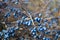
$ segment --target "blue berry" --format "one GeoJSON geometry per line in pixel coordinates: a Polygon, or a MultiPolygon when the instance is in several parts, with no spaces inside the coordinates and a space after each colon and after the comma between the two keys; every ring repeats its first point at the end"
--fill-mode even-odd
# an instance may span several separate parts
{"type": "Polygon", "coordinates": [[[18,8],[17,13],[21,13],[21,10],[19,9],[18,8]]]}
{"type": "Polygon", "coordinates": [[[42,28],[40,28],[39,31],[44,31],[44,29],[42,28]]]}
{"type": "Polygon", "coordinates": [[[19,2],[19,0],[15,0],[15,4],[18,4],[19,2]]]}
{"type": "Polygon", "coordinates": [[[57,40],[59,35],[57,34],[56,33],[54,40],[57,40]]]}
{"type": "Polygon", "coordinates": [[[40,31],[41,27],[37,27],[37,30],[40,31]]]}
{"type": "Polygon", "coordinates": [[[38,35],[37,37],[38,39],[42,39],[42,35],[38,35]]]}
{"type": "Polygon", "coordinates": [[[11,12],[15,12],[16,10],[17,9],[13,7],[11,8],[10,6],[10,10],[11,12]]]}
{"type": "Polygon", "coordinates": [[[43,40],[52,40],[49,38],[45,38],[44,36],[43,40]]]}
{"type": "Polygon", "coordinates": [[[14,37],[15,35],[15,33],[12,33],[11,36],[14,37]]]}
{"type": "Polygon", "coordinates": [[[25,25],[30,26],[32,23],[32,21],[30,20],[22,23],[25,25]]]}
{"type": "Polygon", "coordinates": [[[12,3],[17,4],[19,3],[19,0],[11,0],[12,3]]]}
{"type": "Polygon", "coordinates": [[[15,2],[15,4],[18,4],[18,2],[15,2]]]}
{"type": "Polygon", "coordinates": [[[44,19],[44,22],[48,22],[48,20],[46,19],[44,19]]]}
{"type": "Polygon", "coordinates": [[[18,25],[19,27],[21,23],[22,25],[22,21],[20,20],[17,20],[16,22],[18,25]]]}
{"type": "Polygon", "coordinates": [[[39,16],[40,18],[42,15],[42,13],[40,13],[39,16]]]}
{"type": "Polygon", "coordinates": [[[43,32],[48,29],[45,27],[39,27],[37,28],[38,32],[43,32]]]}
{"type": "Polygon", "coordinates": [[[8,0],[3,0],[3,2],[8,2],[8,0]]]}
{"type": "Polygon", "coordinates": [[[15,13],[13,14],[15,18],[18,18],[18,15],[15,13]]]}
{"type": "Polygon", "coordinates": [[[35,17],[35,21],[37,22],[40,22],[41,18],[35,17]]]}
{"type": "Polygon", "coordinates": [[[44,33],[47,34],[48,34],[52,31],[48,30],[44,33]]]}
{"type": "Polygon", "coordinates": [[[55,12],[58,12],[58,8],[55,8],[51,11],[55,12]]]}
{"type": "Polygon", "coordinates": [[[10,29],[9,32],[10,33],[14,33],[14,29],[10,29]]]}
{"type": "Polygon", "coordinates": [[[41,25],[46,26],[47,22],[45,22],[41,25]]]}
{"type": "Polygon", "coordinates": [[[15,27],[12,27],[9,29],[14,30],[15,27]]]}
{"type": "Polygon", "coordinates": [[[2,31],[4,35],[4,38],[8,38],[9,36],[9,34],[7,30],[4,30],[2,31]]]}
{"type": "Polygon", "coordinates": [[[53,24],[51,20],[49,23],[48,21],[48,26],[51,27],[52,27],[52,23],[53,24]]]}
{"type": "Polygon", "coordinates": [[[10,16],[10,12],[7,12],[4,17],[6,18],[10,16]]]}
{"type": "Polygon", "coordinates": [[[3,33],[7,33],[9,31],[6,30],[2,30],[3,33]]]}
{"type": "Polygon", "coordinates": [[[55,22],[56,24],[57,20],[56,18],[52,18],[51,20],[54,24],[55,22]]]}
{"type": "Polygon", "coordinates": [[[60,34],[60,30],[58,30],[57,33],[60,34]]]}
{"type": "Polygon", "coordinates": [[[8,38],[9,37],[9,33],[5,33],[7,34],[4,34],[4,38],[8,38]]]}
{"type": "Polygon", "coordinates": [[[29,24],[28,23],[27,21],[22,23],[25,25],[29,24]]]}
{"type": "Polygon", "coordinates": [[[47,30],[47,28],[45,27],[42,28],[45,30],[47,30]]]}
{"type": "Polygon", "coordinates": [[[36,27],[34,27],[31,31],[31,32],[35,32],[36,34],[36,27]]]}
{"type": "Polygon", "coordinates": [[[41,24],[38,24],[38,26],[41,26],[41,24]]]}
{"type": "Polygon", "coordinates": [[[0,34],[0,39],[2,37],[3,33],[1,31],[0,34]]]}
{"type": "Polygon", "coordinates": [[[6,8],[7,7],[7,3],[1,2],[0,3],[0,9],[6,8]]]}
{"type": "Polygon", "coordinates": [[[36,28],[34,27],[31,31],[32,36],[35,37],[36,36],[36,32],[37,32],[36,28]]]}
{"type": "Polygon", "coordinates": [[[24,16],[23,15],[22,20],[25,20],[26,16],[24,16]]]}
{"type": "Polygon", "coordinates": [[[30,19],[28,22],[28,26],[29,26],[33,23],[32,22],[30,19]]]}
{"type": "Polygon", "coordinates": [[[9,40],[6,38],[4,38],[4,40],[9,40]]]}
{"type": "Polygon", "coordinates": [[[20,28],[18,27],[17,27],[13,30],[18,30],[20,28]]]}

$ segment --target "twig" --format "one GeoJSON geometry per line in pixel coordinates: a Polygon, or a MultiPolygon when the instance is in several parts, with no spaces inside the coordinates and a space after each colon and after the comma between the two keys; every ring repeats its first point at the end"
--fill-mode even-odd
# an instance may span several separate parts
{"type": "Polygon", "coordinates": [[[50,2],[49,0],[48,3],[42,8],[41,12],[44,11],[44,10],[48,5],[50,2]]]}
{"type": "Polygon", "coordinates": [[[31,19],[34,26],[35,26],[34,22],[30,13],[28,12],[27,12],[29,15],[31,19]]]}

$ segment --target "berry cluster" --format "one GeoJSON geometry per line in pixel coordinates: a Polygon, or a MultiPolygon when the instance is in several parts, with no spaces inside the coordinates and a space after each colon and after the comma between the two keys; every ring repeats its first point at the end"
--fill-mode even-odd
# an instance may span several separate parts
{"type": "Polygon", "coordinates": [[[45,3],[48,4],[50,5],[46,6],[46,8],[44,7],[40,7],[44,10],[41,10],[35,13],[35,11],[31,10],[28,9],[30,8],[26,6],[30,5],[36,6],[35,4],[33,5],[33,2],[31,5],[30,1],[31,3],[31,0],[2,0],[0,3],[0,40],[60,40],[60,14],[59,11],[60,13],[60,8],[58,7],[52,7],[51,3],[49,3],[54,1],[52,1],[48,0],[51,2],[48,3],[45,2],[49,2],[47,1],[42,2],[45,4],[45,3]],[[58,12],[59,15],[57,16],[56,16],[58,12]]]}

